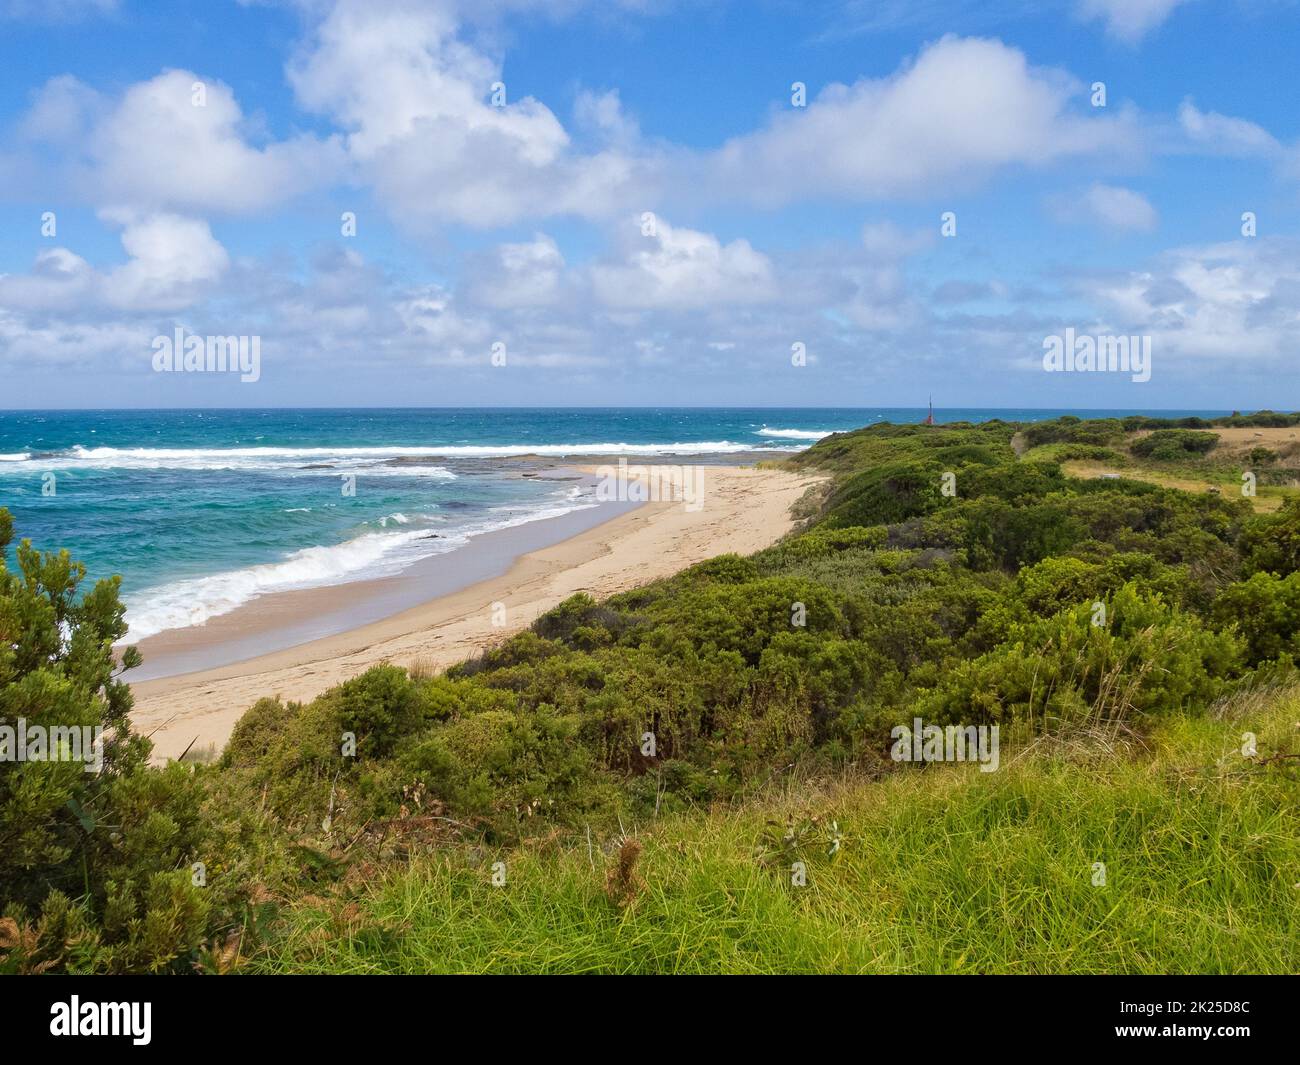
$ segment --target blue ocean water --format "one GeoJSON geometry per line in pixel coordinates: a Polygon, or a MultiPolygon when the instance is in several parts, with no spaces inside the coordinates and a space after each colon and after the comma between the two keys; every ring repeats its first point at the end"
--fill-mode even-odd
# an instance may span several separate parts
{"type": "MultiPolygon", "coordinates": [[[[698,460],[710,456],[798,450],[826,434],[880,421],[917,422],[926,414],[921,409],[513,409],[54,411],[0,412],[0,504],[13,512],[18,533],[43,549],[66,548],[87,565],[91,579],[121,573],[132,638],[201,622],[270,592],[323,585],[399,572],[419,558],[455,550],[476,534],[596,505],[593,493],[567,480],[524,475],[519,456],[622,455],[698,460]]],[[[983,410],[936,410],[937,421],[1036,420],[1071,413],[1087,416],[1135,412],[983,410]]],[[[1182,411],[1164,415],[1225,413],[1182,411]]]]}

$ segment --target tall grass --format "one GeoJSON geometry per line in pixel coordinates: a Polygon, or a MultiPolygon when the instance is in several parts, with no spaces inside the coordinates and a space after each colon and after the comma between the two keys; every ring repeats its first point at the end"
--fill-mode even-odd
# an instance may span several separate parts
{"type": "Polygon", "coordinates": [[[1161,973],[1297,972],[1300,958],[1300,760],[1277,757],[1300,748],[1300,698],[1289,692],[1225,705],[1209,717],[1168,719],[1139,743],[1060,742],[1004,753],[1000,771],[983,774],[971,765],[910,768],[879,780],[797,781],[738,808],[682,815],[627,829],[643,845],[634,870],[627,870],[628,848],[577,837],[506,852],[454,846],[369,883],[367,870],[298,905],[249,967],[265,972],[735,973],[850,972],[957,973],[1161,973]],[[755,851],[770,822],[802,824],[836,822],[843,844],[835,861],[819,841],[792,854],[807,865],[807,886],[791,886],[790,857],[765,862],[755,851]],[[1258,756],[1247,760],[1240,750],[1246,730],[1257,735],[1258,756]],[[633,902],[610,889],[613,880],[637,885],[633,902]],[[506,885],[491,884],[495,862],[505,862],[506,885]],[[1095,884],[1097,863],[1105,863],[1105,884],[1095,884]]]}

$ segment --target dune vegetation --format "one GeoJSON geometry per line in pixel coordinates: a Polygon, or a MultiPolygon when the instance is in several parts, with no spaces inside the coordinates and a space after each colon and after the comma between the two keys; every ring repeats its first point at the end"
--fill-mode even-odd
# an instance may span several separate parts
{"type": "MultiPolygon", "coordinates": [[[[827,438],[787,462],[832,475],[804,504],[801,529],[753,557],[722,556],[600,603],[577,595],[484,655],[433,677],[381,665],[303,705],[266,698],[247,711],[218,760],[148,767],[146,740],[129,734],[129,691],[112,677],[111,645],[124,631],[113,582],[82,596],[74,563],[24,547],[0,578],[0,720],[101,721],[112,729],[102,773],[60,763],[0,764],[0,971],[290,972],[1262,972],[1300,969],[1300,502],[1291,500],[1291,453],[1281,446],[1255,477],[1279,505],[1263,513],[1240,491],[1243,450],[1215,432],[1294,427],[1300,418],[1265,413],[1207,422],[1146,419],[873,427],[827,438]],[[890,756],[897,729],[918,719],[941,726],[998,726],[999,765],[903,763],[890,756]],[[1159,484],[1164,475],[1187,475],[1197,491],[1159,484]],[[1078,462],[1101,466],[1108,476],[1071,476],[1078,462]]],[[[0,546],[13,537],[0,515],[0,546]]]]}

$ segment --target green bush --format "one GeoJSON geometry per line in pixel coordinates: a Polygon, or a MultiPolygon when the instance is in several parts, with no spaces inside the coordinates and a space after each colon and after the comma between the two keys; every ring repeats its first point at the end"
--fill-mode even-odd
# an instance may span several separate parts
{"type": "Polygon", "coordinates": [[[1270,573],[1255,573],[1249,580],[1228,586],[1214,602],[1213,617],[1222,625],[1235,627],[1246,641],[1248,661],[1252,666],[1281,657],[1300,655],[1300,572],[1293,572],[1284,577],[1278,577],[1270,573]]]}
{"type": "MultiPolygon", "coordinates": [[[[22,721],[30,738],[36,729],[73,728],[103,729],[102,763],[97,772],[87,772],[89,749],[81,750],[82,761],[16,760],[14,749],[0,764],[0,903],[6,935],[0,936],[0,971],[163,971],[181,968],[226,916],[192,871],[193,862],[219,864],[223,859],[205,823],[203,783],[188,766],[174,765],[158,771],[147,766],[150,744],[130,730],[131,689],[117,677],[118,669],[138,664],[139,654],[127,650],[119,668],[111,648],[126,632],[116,577],[81,593],[85,570],[65,553],[41,555],[24,540],[16,549],[17,573],[3,562],[13,537],[11,515],[0,508],[0,724],[16,733],[22,721]]],[[[64,756],[76,753],[70,742],[61,749],[64,756]]]]}
{"type": "Polygon", "coordinates": [[[1242,532],[1239,544],[1247,573],[1269,572],[1279,576],[1285,576],[1300,570],[1300,500],[1287,500],[1281,511],[1274,514],[1257,516],[1247,523],[1242,532]]]}
{"type": "Polygon", "coordinates": [[[1175,461],[1205,455],[1215,447],[1219,440],[1218,434],[1182,429],[1157,429],[1136,440],[1130,445],[1130,449],[1136,456],[1163,461],[1175,461]]]}
{"type": "Polygon", "coordinates": [[[1064,724],[1131,722],[1143,716],[1206,705],[1223,690],[1225,681],[1240,672],[1244,647],[1233,635],[1208,629],[1195,617],[1170,608],[1158,596],[1145,594],[1129,583],[1104,602],[1104,616],[1089,601],[1044,618],[1011,624],[1005,640],[993,651],[958,665],[953,675],[922,702],[925,719],[943,723],[1000,723],[1019,726],[1026,731],[1052,730],[1064,724]]]}

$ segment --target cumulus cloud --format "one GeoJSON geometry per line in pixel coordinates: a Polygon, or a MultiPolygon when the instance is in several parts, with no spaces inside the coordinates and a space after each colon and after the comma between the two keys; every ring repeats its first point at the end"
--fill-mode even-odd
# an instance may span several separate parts
{"type": "Polygon", "coordinates": [[[230,265],[226,249],[213,237],[208,222],[169,214],[156,214],[143,217],[123,215],[117,217],[125,225],[120,239],[130,258],[126,264],[110,272],[105,279],[105,295],[108,302],[120,307],[167,308],[189,305],[202,292],[206,284],[218,279],[230,265]]]}
{"type": "Polygon", "coordinates": [[[1178,112],[1178,122],[1181,129],[1191,143],[1201,150],[1218,154],[1245,157],[1274,155],[1282,149],[1275,138],[1262,127],[1248,120],[1199,110],[1191,100],[1182,102],[1178,112]]]}
{"type": "Polygon", "coordinates": [[[396,0],[341,0],[323,18],[289,65],[289,78],[301,106],[326,116],[343,130],[349,158],[395,219],[423,227],[452,223],[489,227],[561,215],[604,219],[659,203],[747,201],[772,208],[793,201],[831,197],[856,201],[917,195],[978,180],[1005,166],[1040,165],[1120,146],[1138,152],[1129,117],[1071,113],[1070,103],[1081,87],[1061,72],[1032,68],[1023,53],[996,40],[944,37],[889,77],[826,87],[805,109],[775,114],[761,130],[734,138],[713,152],[647,142],[615,92],[579,91],[570,130],[548,106],[504,84],[500,59],[466,43],[454,8],[396,0]],[[579,148],[576,134],[589,134],[579,148]]]}
{"type": "Polygon", "coordinates": [[[1023,53],[996,40],[944,37],[888,77],[826,86],[807,108],[775,114],[763,127],[710,151],[648,141],[613,91],[579,90],[571,130],[545,105],[502,84],[502,60],[467,42],[456,6],[410,0],[340,0],[322,11],[288,64],[287,75],[299,106],[330,121],[337,134],[260,139],[229,86],[188,70],[170,70],[108,98],[69,76],[52,79],[39,93],[21,126],[23,143],[40,161],[0,148],[0,183],[48,192],[61,186],[93,205],[186,213],[255,213],[275,207],[308,190],[356,182],[369,187],[401,231],[414,237],[453,224],[490,228],[560,216],[607,220],[634,211],[743,202],[769,207],[827,198],[857,202],[919,196],[966,187],[1002,168],[1041,165],[1122,148],[1130,159],[1141,153],[1132,116],[1070,111],[1079,86],[1062,72],[1032,68],[1023,53]]]}
{"type": "Polygon", "coordinates": [[[1089,223],[1110,231],[1152,231],[1157,225],[1157,212],[1146,197],[1131,189],[1100,183],[1094,183],[1087,188],[1073,195],[1057,195],[1050,198],[1049,204],[1057,220],[1063,223],[1089,223]]]}
{"type": "Polygon", "coordinates": [[[120,310],[173,310],[188,306],[205,295],[227,269],[230,258],[205,221],[166,214],[138,216],[128,213],[108,214],[109,220],[122,225],[121,240],[129,259],[121,265],[101,272],[67,248],[42,249],[28,275],[0,275],[0,307],[29,311],[68,311],[101,308],[120,310]]]}
{"type": "Polygon", "coordinates": [[[96,179],[107,202],[150,208],[199,209],[236,212],[254,210],[283,201],[330,175],[335,161],[329,145],[304,137],[255,148],[241,133],[245,118],[229,87],[217,81],[208,82],[188,70],[172,70],[129,88],[112,112],[92,133],[91,151],[96,179]],[[201,87],[203,103],[196,106],[197,85],[201,87]]]}
{"type": "Polygon", "coordinates": [[[1300,323],[1300,246],[1293,241],[1259,239],[1173,249],[1160,257],[1150,268],[1087,282],[1082,290],[1114,326],[1115,332],[1153,335],[1153,350],[1179,359],[1196,360],[1202,367],[1213,361],[1222,372],[1248,367],[1253,363],[1294,359],[1294,338],[1300,323]]]}
{"type": "Polygon", "coordinates": [[[468,267],[465,287],[471,301],[488,307],[503,308],[539,307],[553,305],[561,294],[565,265],[564,257],[554,239],[539,232],[531,241],[502,244],[491,250],[474,257],[468,267]]]}
{"type": "Polygon", "coordinates": [[[1103,22],[1109,35],[1126,43],[1133,44],[1141,40],[1145,35],[1165,21],[1177,7],[1184,5],[1189,0],[1081,0],[1079,7],[1080,16],[1086,20],[1099,20],[1103,22]]]}
{"type": "Polygon", "coordinates": [[[343,155],[335,143],[304,136],[258,146],[246,134],[247,121],[229,86],[186,70],[170,70],[128,87],[119,97],[111,100],[70,76],[55,77],[38,92],[19,129],[26,140],[48,152],[56,148],[42,174],[42,183],[100,208],[251,213],[281,203],[311,188],[342,177],[343,155]]]}
{"type": "Polygon", "coordinates": [[[94,119],[104,111],[106,103],[101,94],[72,75],[59,75],[49,80],[33,94],[32,104],[20,124],[20,134],[31,141],[70,144],[87,135],[94,119]]]}
{"type": "Polygon", "coordinates": [[[888,77],[828,86],[805,108],[776,113],[765,129],[730,140],[706,165],[712,183],[732,196],[769,206],[826,195],[856,200],[921,195],[968,184],[1004,166],[1040,166],[1066,157],[1086,155],[1127,141],[1125,119],[1073,116],[1067,106],[1080,87],[1062,74],[1032,68],[1023,53],[996,40],[948,37],[926,47],[914,61],[888,77]]]}
{"type": "MultiPolygon", "coordinates": [[[[611,212],[618,197],[628,191],[636,169],[633,160],[613,146],[587,155],[574,150],[563,124],[545,105],[527,96],[513,100],[510,87],[492,88],[501,84],[501,64],[457,37],[458,23],[450,7],[389,0],[340,0],[320,24],[289,67],[289,79],[302,105],[335,121],[345,130],[348,154],[394,216],[413,224],[463,223],[478,226],[503,225],[522,218],[566,214],[597,216],[611,212]]],[[[615,132],[629,132],[614,96],[582,101],[581,116],[615,132]]]]}
{"type": "Polygon", "coordinates": [[[606,306],[627,309],[669,308],[686,309],[759,302],[773,297],[773,269],[771,261],[742,238],[723,245],[715,235],[672,226],[660,218],[651,236],[634,236],[624,243],[620,260],[596,264],[591,271],[595,296],[606,306]]]}

